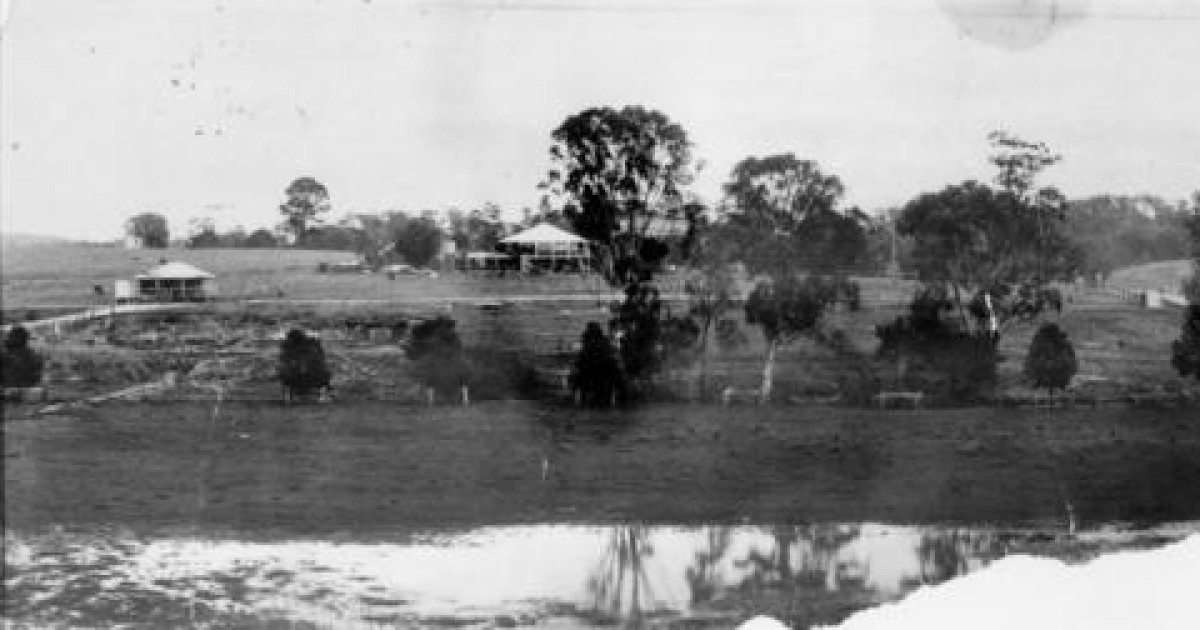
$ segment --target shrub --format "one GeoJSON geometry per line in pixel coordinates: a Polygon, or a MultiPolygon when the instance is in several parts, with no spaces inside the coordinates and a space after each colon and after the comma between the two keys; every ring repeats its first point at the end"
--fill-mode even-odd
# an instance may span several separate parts
{"type": "Polygon", "coordinates": [[[598,323],[590,322],[585,328],[581,342],[581,348],[577,358],[573,376],[574,386],[580,393],[583,404],[590,406],[607,406],[612,404],[614,397],[623,399],[625,386],[623,372],[614,347],[598,323]]]}
{"type": "Polygon", "coordinates": [[[1073,346],[1065,333],[1057,324],[1049,323],[1042,325],[1034,335],[1024,366],[1024,372],[1035,388],[1044,388],[1049,390],[1064,389],[1077,371],[1077,362],[1073,346]]]}
{"type": "Polygon", "coordinates": [[[1184,376],[1194,376],[1200,381],[1200,304],[1192,304],[1186,309],[1182,325],[1181,338],[1172,343],[1172,364],[1179,373],[1184,376]]]}
{"type": "Polygon", "coordinates": [[[28,345],[29,333],[23,326],[15,325],[9,331],[5,338],[3,350],[0,354],[0,382],[5,387],[35,387],[41,382],[43,371],[43,361],[28,345]]]}
{"type": "Polygon", "coordinates": [[[456,330],[456,321],[443,315],[433,319],[422,321],[412,328],[411,335],[406,351],[407,357],[415,363],[416,377],[427,386],[444,395],[455,396],[461,386],[469,384],[471,377],[471,366],[464,360],[462,344],[456,330]]]}
{"type": "Polygon", "coordinates": [[[997,362],[996,341],[989,336],[972,334],[944,320],[942,316],[949,308],[949,302],[941,290],[928,288],[920,291],[909,305],[909,313],[889,324],[877,326],[876,334],[880,341],[878,356],[909,367],[901,377],[905,386],[944,397],[955,402],[968,402],[988,397],[994,390],[997,380],[997,362]]]}
{"type": "Polygon", "coordinates": [[[299,329],[292,329],[287,334],[281,345],[278,373],[281,382],[290,393],[302,394],[329,387],[331,379],[331,375],[320,340],[309,336],[299,329]]]}

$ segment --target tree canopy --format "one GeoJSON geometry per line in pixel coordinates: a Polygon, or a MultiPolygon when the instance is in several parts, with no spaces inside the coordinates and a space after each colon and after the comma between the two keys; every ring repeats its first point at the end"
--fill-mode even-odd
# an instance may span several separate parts
{"type": "Polygon", "coordinates": [[[550,153],[553,164],[542,186],[565,199],[564,213],[574,231],[592,242],[602,272],[614,284],[628,284],[651,273],[665,252],[644,246],[644,242],[654,238],[649,232],[656,222],[676,218],[683,198],[683,187],[691,182],[691,144],[684,129],[663,113],[638,106],[628,106],[619,110],[608,107],[590,108],[569,117],[552,133],[553,143],[550,153]]]}
{"type": "Polygon", "coordinates": [[[152,212],[144,212],[131,217],[126,223],[126,230],[128,234],[140,240],[143,247],[152,248],[165,248],[169,246],[170,234],[167,221],[163,215],[152,212]]]}
{"type": "Polygon", "coordinates": [[[436,258],[441,249],[444,234],[433,219],[426,217],[418,217],[403,221],[393,229],[392,238],[396,252],[404,257],[409,264],[416,266],[426,266],[436,258]]]}
{"type": "Polygon", "coordinates": [[[1037,174],[1060,159],[1042,145],[1025,142],[998,131],[990,137],[997,151],[991,159],[1000,169],[997,179],[1000,190],[975,181],[949,186],[939,192],[922,194],[905,205],[897,223],[898,233],[914,239],[911,262],[921,281],[951,287],[957,304],[962,305],[959,289],[978,290],[1005,284],[1038,286],[1055,279],[1065,279],[1078,269],[1081,259],[1080,251],[1067,236],[1065,228],[1065,198],[1055,187],[1035,188],[1037,174]]]}
{"type": "Polygon", "coordinates": [[[288,230],[292,232],[296,239],[296,243],[300,244],[304,238],[310,223],[321,214],[327,212],[330,207],[328,190],[323,184],[311,177],[302,177],[293,181],[285,190],[285,201],[280,207],[280,212],[285,218],[285,224],[288,230]]]}
{"type": "Polygon", "coordinates": [[[759,158],[749,157],[736,164],[727,185],[726,235],[737,243],[738,257],[751,273],[765,273],[774,277],[800,272],[830,273],[837,269],[867,264],[869,256],[866,230],[867,217],[855,208],[843,213],[838,206],[844,193],[844,186],[836,176],[822,172],[815,161],[798,159],[793,153],[786,153],[759,158]]]}

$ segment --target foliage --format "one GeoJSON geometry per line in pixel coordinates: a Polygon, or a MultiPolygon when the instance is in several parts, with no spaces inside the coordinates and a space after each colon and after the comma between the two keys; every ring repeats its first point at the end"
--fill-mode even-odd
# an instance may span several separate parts
{"type": "Polygon", "coordinates": [[[477,208],[466,214],[456,210],[447,213],[450,229],[450,236],[460,251],[494,251],[505,234],[505,225],[501,217],[501,207],[491,202],[484,204],[481,208],[477,208]]]}
{"type": "Polygon", "coordinates": [[[433,319],[424,320],[412,328],[410,340],[406,348],[406,356],[415,363],[416,376],[428,386],[442,393],[456,395],[459,387],[470,383],[470,367],[465,359],[462,344],[456,329],[456,322],[449,317],[439,316],[433,319]]]}
{"type": "Polygon", "coordinates": [[[579,391],[582,404],[589,406],[607,406],[624,398],[624,374],[613,345],[598,323],[589,322],[582,335],[580,352],[577,357],[573,375],[575,388],[579,391]]]}
{"type": "Polygon", "coordinates": [[[331,375],[320,340],[298,329],[292,329],[287,334],[281,345],[278,373],[281,382],[290,392],[303,393],[329,387],[331,379],[331,375]]]}
{"type": "Polygon", "coordinates": [[[1157,197],[1143,196],[1133,197],[1104,195],[1069,202],[1065,229],[1082,254],[1081,271],[1093,279],[1097,273],[1103,276],[1118,268],[1157,261],[1176,260],[1191,256],[1188,226],[1194,215],[1184,202],[1173,204],[1157,197]]]}
{"type": "Polygon", "coordinates": [[[1082,263],[1080,251],[1068,238],[1065,228],[1065,198],[1056,188],[1035,188],[1039,172],[1061,159],[1039,143],[1029,143],[1002,132],[989,135],[995,151],[990,160],[1000,169],[997,180],[1001,188],[995,189],[974,181],[949,186],[937,193],[924,193],[905,205],[897,223],[898,234],[912,237],[914,244],[912,264],[922,282],[949,287],[956,306],[966,308],[960,290],[965,288],[969,295],[983,289],[1006,285],[1040,287],[1054,279],[1069,279],[1082,263]]]}
{"type": "Polygon", "coordinates": [[[993,131],[988,136],[988,141],[993,151],[988,160],[999,170],[995,180],[996,184],[1006,191],[1023,200],[1027,200],[1034,192],[1037,176],[1045,169],[1061,161],[1062,156],[1051,151],[1045,143],[1025,141],[1006,131],[993,131]]]}
{"type": "Polygon", "coordinates": [[[876,326],[876,336],[881,340],[877,353],[879,357],[895,365],[900,386],[936,394],[953,401],[974,401],[989,396],[995,388],[997,373],[996,339],[990,336],[973,334],[946,320],[945,315],[953,311],[956,305],[942,286],[925,286],[913,297],[906,315],[897,317],[892,323],[876,326]]]}
{"type": "Polygon", "coordinates": [[[691,182],[691,144],[684,129],[661,112],[637,106],[628,106],[618,110],[608,107],[591,108],[568,117],[552,134],[554,143],[550,150],[553,165],[542,185],[554,195],[565,198],[564,214],[577,234],[591,241],[600,269],[612,284],[625,285],[648,278],[661,261],[653,255],[667,253],[660,249],[643,247],[645,242],[657,240],[648,233],[654,224],[677,218],[682,200],[682,188],[691,182]]]}
{"type": "Polygon", "coordinates": [[[1068,386],[1077,369],[1077,362],[1073,346],[1066,334],[1056,323],[1046,323],[1039,328],[1033,338],[1024,365],[1024,372],[1035,388],[1044,388],[1049,390],[1062,389],[1068,386]]]}
{"type": "Polygon", "coordinates": [[[10,329],[5,337],[2,354],[0,354],[0,383],[5,387],[35,387],[41,382],[43,373],[43,360],[29,346],[29,333],[23,326],[15,325],[10,329]]]}
{"type": "MultiPolygon", "coordinates": [[[[687,297],[689,318],[695,323],[698,329],[699,352],[704,360],[703,372],[707,378],[707,359],[708,341],[713,327],[734,306],[738,291],[734,244],[726,235],[726,225],[698,222],[684,243],[687,255],[685,261],[691,269],[684,282],[684,292],[687,297]]],[[[733,341],[733,336],[725,336],[724,342],[733,341]]]]}
{"type": "Polygon", "coordinates": [[[284,191],[286,199],[279,209],[284,218],[287,229],[295,236],[297,245],[302,244],[308,232],[308,225],[321,214],[329,211],[329,192],[325,186],[312,177],[302,177],[293,181],[284,191]]]}
{"type": "Polygon", "coordinates": [[[1183,376],[1194,376],[1200,381],[1200,304],[1193,303],[1187,307],[1183,318],[1181,334],[1180,338],[1172,343],[1172,366],[1183,376]]]}
{"type": "Polygon", "coordinates": [[[165,248],[169,246],[170,235],[167,220],[162,214],[147,212],[132,216],[126,223],[126,230],[128,234],[140,240],[143,247],[150,248],[165,248]]]}
{"type": "Polygon", "coordinates": [[[737,164],[724,190],[731,204],[726,211],[727,237],[737,245],[738,257],[751,273],[765,273],[775,278],[793,273],[797,269],[830,274],[838,268],[859,267],[869,264],[866,215],[854,208],[844,213],[837,208],[845,189],[837,177],[823,173],[814,161],[800,159],[789,153],[758,158],[748,157],[737,164]]]}
{"type": "Polygon", "coordinates": [[[444,236],[442,231],[433,219],[428,217],[420,217],[403,221],[395,230],[392,235],[395,252],[403,256],[408,263],[415,266],[425,266],[430,264],[437,256],[441,249],[444,236]]]}
{"type": "Polygon", "coordinates": [[[829,279],[818,276],[809,276],[803,279],[789,278],[758,284],[748,297],[745,304],[746,323],[760,326],[769,343],[787,342],[802,334],[811,332],[819,322],[826,309],[837,300],[837,287],[829,279]]]}
{"type": "Polygon", "coordinates": [[[1187,230],[1190,236],[1190,246],[1193,263],[1192,277],[1185,283],[1184,292],[1191,304],[1195,305],[1200,304],[1200,191],[1196,191],[1193,195],[1192,200],[1193,205],[1190,216],[1186,221],[1187,230]]]}
{"type": "Polygon", "coordinates": [[[237,246],[248,248],[275,248],[278,244],[276,238],[269,230],[259,228],[249,234],[243,242],[237,246]]]}
{"type": "Polygon", "coordinates": [[[658,370],[662,363],[662,350],[660,338],[662,327],[662,304],[659,290],[649,282],[633,283],[626,287],[624,300],[616,308],[612,324],[617,334],[619,351],[625,373],[631,382],[646,379],[658,370]]]}

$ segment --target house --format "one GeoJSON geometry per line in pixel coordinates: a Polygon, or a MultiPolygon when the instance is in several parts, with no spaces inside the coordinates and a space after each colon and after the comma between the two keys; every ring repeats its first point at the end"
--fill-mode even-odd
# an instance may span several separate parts
{"type": "Polygon", "coordinates": [[[179,301],[202,301],[216,298],[217,290],[214,275],[184,262],[165,262],[156,267],[136,276],[136,299],[142,301],[172,302],[179,301]]]}
{"type": "Polygon", "coordinates": [[[583,272],[591,270],[591,253],[586,239],[547,223],[542,223],[501,240],[498,245],[498,249],[519,261],[519,269],[524,272],[548,271],[553,272],[583,272]]]}

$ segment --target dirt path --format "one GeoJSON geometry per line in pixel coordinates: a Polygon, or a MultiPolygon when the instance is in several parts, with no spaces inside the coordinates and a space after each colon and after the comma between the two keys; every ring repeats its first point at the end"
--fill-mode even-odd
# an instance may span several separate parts
{"type": "Polygon", "coordinates": [[[211,403],[112,403],[71,416],[21,418],[8,408],[4,425],[6,525],[18,529],[74,524],[312,534],[549,521],[674,523],[854,521],[1034,524],[1066,529],[1071,513],[1080,525],[1117,521],[1148,523],[1200,519],[1200,426],[1194,410],[1097,410],[1035,413],[987,409],[947,411],[885,412],[812,408],[802,410],[658,406],[633,413],[571,413],[519,403],[499,403],[469,408],[412,408],[381,404],[295,406],[227,403],[215,418],[211,403]]]}

